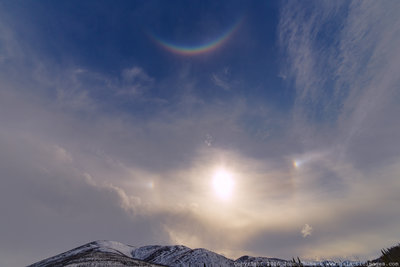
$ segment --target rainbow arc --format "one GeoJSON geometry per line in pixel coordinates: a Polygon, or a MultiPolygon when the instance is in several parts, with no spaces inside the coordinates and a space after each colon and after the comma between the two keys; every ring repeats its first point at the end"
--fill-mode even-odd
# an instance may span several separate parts
{"type": "Polygon", "coordinates": [[[244,18],[241,18],[229,28],[220,36],[215,38],[210,41],[201,44],[195,45],[190,45],[178,44],[168,41],[150,33],[149,36],[158,44],[165,49],[173,53],[183,55],[196,55],[210,52],[215,50],[220,47],[225,43],[232,37],[239,27],[244,18]]]}

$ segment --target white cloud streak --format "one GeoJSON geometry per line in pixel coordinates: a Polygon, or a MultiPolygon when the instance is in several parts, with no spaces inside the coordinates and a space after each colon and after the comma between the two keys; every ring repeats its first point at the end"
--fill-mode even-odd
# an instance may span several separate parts
{"type": "Polygon", "coordinates": [[[304,238],[305,237],[310,236],[312,232],[313,228],[308,224],[305,224],[301,231],[301,232],[304,238]]]}
{"type": "Polygon", "coordinates": [[[314,219],[310,223],[320,230],[313,235],[314,245],[304,246],[303,255],[322,255],[334,257],[333,248],[339,254],[345,252],[339,247],[348,244],[348,249],[359,255],[371,255],[378,252],[371,248],[371,242],[382,247],[399,242],[389,237],[392,232],[398,234],[395,224],[383,219],[375,219],[384,213],[398,223],[400,219],[391,200],[395,195],[394,191],[399,189],[396,181],[396,170],[400,163],[398,155],[400,149],[397,140],[400,135],[399,118],[399,77],[396,73],[399,68],[400,45],[399,22],[400,3],[387,1],[379,3],[373,1],[351,2],[337,1],[333,2],[325,1],[306,2],[292,1],[282,5],[279,29],[280,44],[286,57],[284,76],[292,82],[296,95],[293,117],[293,133],[301,141],[304,153],[293,158],[302,164],[296,164],[296,175],[297,187],[312,206],[305,208],[314,219]],[[335,222],[336,227],[314,214],[327,214],[335,222]],[[362,234],[366,228],[375,233],[367,237],[362,234]],[[338,236],[332,236],[323,242],[330,229],[338,236]],[[359,221],[362,229],[354,227],[354,221],[359,221]],[[336,200],[339,196],[347,200],[343,202],[336,200]],[[385,230],[377,225],[387,225],[385,230]],[[394,187],[390,192],[386,191],[388,187],[394,187]]]}

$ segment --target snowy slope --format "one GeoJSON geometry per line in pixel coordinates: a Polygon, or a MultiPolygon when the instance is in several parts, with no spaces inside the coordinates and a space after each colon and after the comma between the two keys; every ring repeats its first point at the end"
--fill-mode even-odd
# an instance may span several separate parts
{"type": "Polygon", "coordinates": [[[44,260],[31,265],[29,267],[57,267],[66,266],[71,267],[102,266],[149,266],[147,267],[156,266],[161,266],[154,264],[148,263],[131,257],[131,253],[135,248],[118,242],[110,241],[95,241],[50,258],[44,260]]]}
{"type": "MultiPolygon", "coordinates": [[[[205,266],[209,267],[224,266],[234,267],[257,266],[292,266],[291,262],[284,260],[275,258],[259,257],[243,256],[234,261],[214,252],[201,248],[193,249],[183,246],[176,245],[174,246],[151,246],[135,247],[112,241],[95,241],[31,265],[28,267],[57,267],[66,266],[70,267],[103,266],[149,266],[194,267],[201,267],[205,266]]],[[[356,266],[361,264],[361,262],[356,262],[346,261],[341,263],[337,263],[330,261],[311,261],[307,262],[303,261],[304,266],[356,266]]]]}
{"type": "Polygon", "coordinates": [[[183,246],[146,246],[137,249],[132,252],[133,259],[134,258],[140,259],[149,262],[161,264],[169,266],[234,266],[234,261],[223,256],[205,249],[191,249],[187,247],[183,246]]]}
{"type": "Polygon", "coordinates": [[[223,256],[205,249],[193,249],[183,246],[146,246],[138,248],[113,241],[95,241],[66,252],[31,265],[29,267],[69,266],[156,266],[157,264],[171,266],[211,266],[234,266],[234,261],[223,256]]]}

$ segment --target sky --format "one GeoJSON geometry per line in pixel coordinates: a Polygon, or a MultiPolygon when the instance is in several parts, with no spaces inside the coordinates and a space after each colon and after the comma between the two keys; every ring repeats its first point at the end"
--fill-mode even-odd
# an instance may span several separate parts
{"type": "Polygon", "coordinates": [[[400,239],[400,155],[400,16],[400,1],[66,1],[1,1],[0,10],[0,266],[24,266],[95,240],[112,240],[136,246],[181,244],[193,248],[203,247],[234,259],[243,255],[312,259],[372,259],[378,257],[381,249],[397,244],[400,239]]]}

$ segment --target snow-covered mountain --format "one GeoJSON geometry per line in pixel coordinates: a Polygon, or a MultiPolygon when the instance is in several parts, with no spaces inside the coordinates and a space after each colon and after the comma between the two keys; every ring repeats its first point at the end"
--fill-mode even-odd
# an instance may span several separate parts
{"type": "Polygon", "coordinates": [[[30,265],[28,267],[62,267],[66,266],[71,267],[102,266],[114,266],[118,267],[127,266],[144,266],[151,267],[162,266],[155,264],[146,262],[139,259],[134,259],[131,254],[135,247],[112,241],[95,241],[60,254],[30,265]]]}
{"type": "Polygon", "coordinates": [[[127,245],[113,241],[95,241],[50,258],[44,260],[31,265],[28,267],[35,267],[66,266],[70,267],[74,266],[159,266],[161,265],[168,266],[234,266],[234,261],[216,253],[203,249],[193,249],[183,246],[152,246],[136,247],[127,245]]]}
{"type": "Polygon", "coordinates": [[[136,249],[132,251],[132,257],[138,259],[145,260],[143,261],[149,262],[171,266],[234,266],[234,261],[223,256],[208,250],[200,248],[196,249],[191,249],[187,247],[183,246],[145,246],[136,249]]]}
{"type": "MultiPolygon", "coordinates": [[[[209,267],[224,266],[236,267],[259,266],[294,266],[292,262],[275,258],[259,257],[243,256],[235,260],[224,257],[224,256],[202,248],[192,249],[181,245],[169,246],[150,246],[136,247],[113,241],[95,241],[55,256],[33,264],[27,267],[57,267],[66,266],[70,267],[103,266],[151,266],[192,267],[201,267],[205,266],[209,267]]],[[[313,262],[313,266],[327,266],[320,262],[313,262]]],[[[345,266],[356,266],[356,262],[348,262],[345,266]]],[[[329,266],[340,266],[342,265],[330,262],[329,266]]]]}

